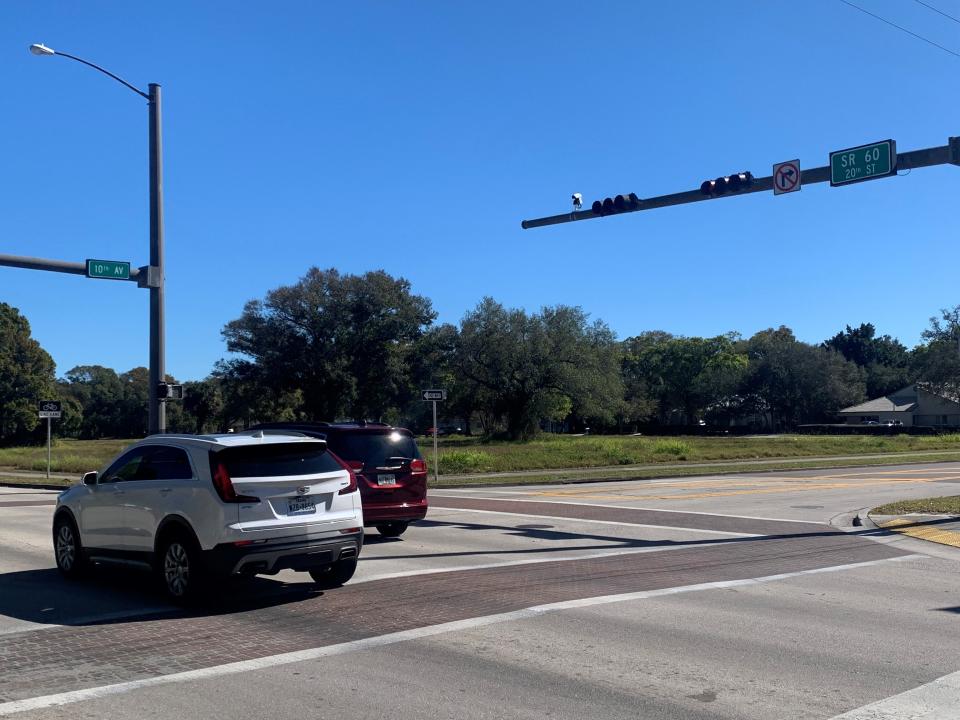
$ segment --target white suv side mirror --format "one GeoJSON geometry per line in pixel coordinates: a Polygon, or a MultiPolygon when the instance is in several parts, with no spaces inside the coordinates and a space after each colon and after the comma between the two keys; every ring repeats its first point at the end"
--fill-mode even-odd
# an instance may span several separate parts
{"type": "Polygon", "coordinates": [[[98,478],[98,472],[94,471],[83,474],[81,482],[85,485],[96,485],[98,478]]]}

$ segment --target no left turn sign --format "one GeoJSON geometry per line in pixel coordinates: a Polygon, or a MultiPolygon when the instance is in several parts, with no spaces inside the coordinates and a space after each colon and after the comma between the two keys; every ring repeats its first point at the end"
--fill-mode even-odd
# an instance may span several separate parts
{"type": "Polygon", "coordinates": [[[801,176],[799,159],[774,164],[773,169],[773,186],[774,194],[777,195],[797,191],[801,189],[801,176]]]}

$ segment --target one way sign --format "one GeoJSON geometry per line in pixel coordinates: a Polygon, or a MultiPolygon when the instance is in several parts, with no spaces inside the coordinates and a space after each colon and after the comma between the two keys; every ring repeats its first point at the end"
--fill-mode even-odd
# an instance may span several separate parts
{"type": "Polygon", "coordinates": [[[777,195],[797,191],[801,189],[801,180],[800,163],[798,159],[775,164],[773,167],[773,186],[774,194],[777,195]]]}

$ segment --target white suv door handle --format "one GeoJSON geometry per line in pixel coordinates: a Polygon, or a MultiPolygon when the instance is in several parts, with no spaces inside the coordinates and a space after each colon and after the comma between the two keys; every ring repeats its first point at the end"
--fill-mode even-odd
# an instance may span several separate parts
{"type": "Polygon", "coordinates": [[[169,488],[164,488],[160,489],[160,493],[165,494],[170,493],[172,490],[172,488],[167,487],[169,488]]]}

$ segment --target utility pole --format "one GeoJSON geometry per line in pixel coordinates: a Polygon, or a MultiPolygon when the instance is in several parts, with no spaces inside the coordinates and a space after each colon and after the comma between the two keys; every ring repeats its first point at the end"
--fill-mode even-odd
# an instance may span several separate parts
{"type": "Polygon", "coordinates": [[[182,397],[182,387],[166,385],[165,360],[165,286],[162,160],[162,132],[161,89],[159,84],[150,83],[146,93],[109,71],[89,61],[48,47],[42,44],[32,44],[29,51],[38,56],[62,56],[93,68],[118,82],[147,100],[148,104],[149,178],[149,265],[132,270],[129,262],[87,260],[86,264],[64,261],[8,255],[0,255],[0,265],[30,269],[85,275],[89,277],[102,279],[135,280],[140,287],[150,290],[149,316],[149,385],[148,434],[162,433],[166,431],[165,401],[169,397],[182,397]]]}
{"type": "Polygon", "coordinates": [[[149,419],[148,426],[150,434],[166,432],[165,398],[159,398],[160,386],[166,381],[165,368],[164,254],[163,188],[162,183],[161,86],[153,83],[148,85],[149,127],[149,157],[150,235],[149,262],[156,275],[155,282],[149,286],[150,297],[149,380],[149,419]]]}

